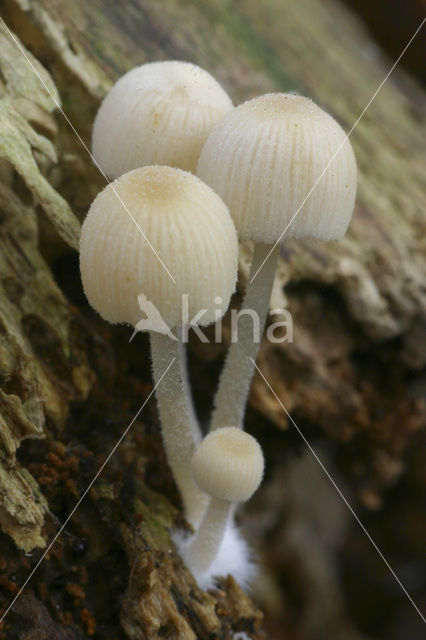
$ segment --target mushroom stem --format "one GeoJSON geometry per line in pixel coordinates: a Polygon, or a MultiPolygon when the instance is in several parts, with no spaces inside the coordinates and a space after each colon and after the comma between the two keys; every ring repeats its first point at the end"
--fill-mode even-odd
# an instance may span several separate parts
{"type": "Polygon", "coordinates": [[[167,375],[167,381],[162,381],[156,388],[156,394],[161,422],[162,434],[168,462],[181,495],[187,520],[196,530],[207,508],[208,498],[196,485],[191,476],[191,460],[198,442],[194,438],[194,427],[184,390],[181,361],[182,347],[180,340],[175,341],[165,335],[150,331],[150,337],[153,374],[156,385],[173,359],[167,375]]]}
{"type": "Polygon", "coordinates": [[[188,553],[188,564],[191,570],[196,576],[202,574],[208,570],[217,556],[220,546],[225,534],[227,525],[232,509],[233,503],[219,498],[212,497],[209,506],[196,535],[190,546],[188,553]]]}
{"type": "Polygon", "coordinates": [[[182,327],[179,327],[176,332],[179,341],[178,346],[178,358],[183,389],[185,398],[192,432],[195,446],[199,444],[202,438],[202,434],[196,413],[194,405],[190,382],[189,381],[189,374],[187,352],[187,346],[183,343],[182,336],[182,327]]]}
{"type": "Polygon", "coordinates": [[[250,273],[250,277],[255,276],[254,280],[248,282],[245,297],[239,315],[237,341],[230,346],[224,365],[214,403],[215,407],[212,415],[211,430],[223,427],[225,425],[234,425],[239,428],[243,428],[245,409],[254,370],[254,363],[256,359],[268,312],[271,294],[279,251],[279,244],[275,247],[268,258],[268,255],[273,245],[258,242],[255,246],[250,273]],[[253,322],[258,321],[258,341],[254,340],[254,327],[253,322]]]}

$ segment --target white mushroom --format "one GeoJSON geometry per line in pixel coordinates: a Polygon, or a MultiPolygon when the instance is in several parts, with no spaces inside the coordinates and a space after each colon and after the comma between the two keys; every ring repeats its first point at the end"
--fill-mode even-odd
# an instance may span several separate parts
{"type": "Polygon", "coordinates": [[[215,563],[226,535],[232,525],[231,518],[233,504],[247,501],[258,488],[263,477],[264,463],[262,451],[257,441],[250,435],[234,427],[223,427],[208,434],[197,449],[192,460],[192,475],[199,488],[211,497],[210,504],[197,533],[184,553],[186,562],[201,586],[208,584],[211,576],[217,575],[215,563]]]}
{"type": "MultiPolygon", "coordinates": [[[[257,312],[261,331],[266,320],[280,242],[289,237],[329,240],[339,239],[344,235],[351,219],[355,199],[357,176],[356,163],[352,148],[343,130],[335,120],[308,98],[290,94],[269,94],[249,101],[235,108],[215,125],[205,143],[198,162],[197,174],[219,194],[228,206],[241,240],[254,240],[255,247],[251,270],[251,277],[242,309],[250,309],[257,312]]],[[[238,341],[231,346],[219,384],[212,421],[213,429],[229,423],[241,427],[258,347],[253,341],[250,316],[242,315],[239,321],[238,341]]]]}
{"type": "Polygon", "coordinates": [[[142,65],[133,69],[120,78],[106,96],[97,114],[94,124],[92,140],[92,149],[95,160],[108,177],[115,178],[133,169],[148,165],[167,165],[194,172],[201,149],[212,126],[232,108],[232,103],[228,95],[210,74],[194,64],[178,61],[162,61],[142,65]]]}
{"type": "MultiPolygon", "coordinates": [[[[95,160],[107,176],[115,178],[135,168],[150,165],[167,165],[194,172],[201,149],[213,125],[233,107],[230,97],[210,74],[196,65],[179,61],[162,61],[144,64],[131,70],[119,79],[106,96],[97,114],[94,124],[92,138],[92,149],[95,160]]],[[[188,379],[186,363],[186,347],[180,342],[179,362],[186,399],[194,433],[200,435],[200,430],[195,414],[188,379]]]]}
{"type": "Polygon", "coordinates": [[[225,205],[213,191],[192,174],[168,167],[145,167],[127,173],[106,187],[95,199],[82,226],[80,246],[80,269],[85,293],[91,305],[106,320],[113,323],[130,323],[134,328],[142,316],[137,298],[141,295],[155,307],[159,315],[158,326],[152,326],[150,333],[154,377],[156,384],[172,362],[165,381],[159,383],[156,390],[167,457],[183,500],[188,520],[196,527],[204,513],[206,498],[193,482],[190,471],[190,463],[194,449],[194,441],[188,407],[185,398],[179,361],[179,341],[172,339],[164,329],[175,330],[182,324],[182,297],[187,296],[189,320],[201,310],[205,310],[197,322],[204,326],[215,320],[218,312],[225,313],[236,284],[238,244],[234,226],[225,205]]]}

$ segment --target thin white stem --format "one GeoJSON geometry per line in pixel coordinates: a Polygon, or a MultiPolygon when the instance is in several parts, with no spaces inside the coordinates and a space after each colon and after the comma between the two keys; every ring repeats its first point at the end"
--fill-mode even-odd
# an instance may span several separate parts
{"type": "Polygon", "coordinates": [[[191,388],[189,381],[189,376],[187,352],[187,345],[184,344],[182,338],[182,329],[181,327],[176,331],[179,342],[179,355],[178,357],[183,389],[187,405],[191,428],[195,445],[196,446],[201,442],[202,434],[200,426],[196,415],[191,388]]]}
{"type": "Polygon", "coordinates": [[[168,336],[154,332],[150,332],[151,350],[154,380],[155,384],[172,359],[176,358],[168,371],[167,384],[158,385],[156,392],[164,444],[169,465],[171,469],[182,498],[187,520],[196,529],[201,521],[208,503],[208,498],[195,484],[191,475],[191,461],[195,447],[192,422],[185,395],[182,377],[180,346],[180,341],[171,340],[168,336]]]}
{"type": "Polygon", "coordinates": [[[246,293],[238,318],[236,341],[232,343],[228,351],[215,399],[211,425],[211,430],[231,425],[243,429],[244,415],[252,377],[254,372],[254,365],[262,336],[269,308],[269,304],[279,252],[279,246],[274,247],[270,256],[271,244],[258,243],[255,247],[250,273],[258,275],[252,282],[248,281],[246,293]]]}
{"type": "Polygon", "coordinates": [[[216,498],[212,498],[209,506],[196,535],[190,546],[187,557],[188,566],[195,576],[202,574],[210,568],[216,557],[225,534],[227,525],[232,509],[232,503],[227,501],[216,498]]]}

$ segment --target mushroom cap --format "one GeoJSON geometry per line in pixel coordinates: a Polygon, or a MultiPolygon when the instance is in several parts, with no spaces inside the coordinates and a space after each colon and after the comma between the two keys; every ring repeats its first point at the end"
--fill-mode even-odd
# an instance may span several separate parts
{"type": "Polygon", "coordinates": [[[182,295],[188,295],[188,323],[202,308],[207,310],[196,324],[205,325],[215,320],[226,311],[237,278],[238,243],[235,228],[226,206],[212,190],[194,175],[174,168],[153,166],[136,169],[118,178],[97,195],[82,226],[80,244],[80,268],[84,290],[90,304],[104,319],[113,323],[129,323],[135,326],[144,316],[138,304],[138,297],[141,293],[155,306],[170,329],[182,325],[182,295]],[[165,270],[154,250],[161,258],[169,273],[165,270]]]}
{"type": "Polygon", "coordinates": [[[92,151],[97,162],[108,177],[115,178],[135,168],[150,165],[168,165],[195,172],[196,165],[201,149],[212,126],[233,107],[230,97],[210,74],[194,64],[177,61],[161,61],[142,65],[130,71],[120,78],[105,97],[95,119],[92,138],[92,151]]]}
{"type": "Polygon", "coordinates": [[[213,497],[233,502],[243,502],[249,499],[259,486],[263,476],[264,460],[261,448],[255,438],[240,429],[233,427],[223,427],[210,432],[200,444],[192,459],[192,473],[194,480],[201,490],[213,497]]]}
{"type": "Polygon", "coordinates": [[[355,202],[357,175],[356,163],[351,145],[340,125],[328,114],[309,99],[298,95],[277,93],[264,95],[244,103],[234,109],[212,128],[200,155],[196,174],[220,195],[228,206],[241,239],[274,244],[289,224],[284,236],[319,238],[325,240],[338,239],[344,235],[350,221],[355,202]],[[316,182],[325,169],[327,169],[315,187],[316,182]],[[300,206],[300,211],[289,225],[300,206]],[[303,204],[312,187],[312,192],[303,204]]]}

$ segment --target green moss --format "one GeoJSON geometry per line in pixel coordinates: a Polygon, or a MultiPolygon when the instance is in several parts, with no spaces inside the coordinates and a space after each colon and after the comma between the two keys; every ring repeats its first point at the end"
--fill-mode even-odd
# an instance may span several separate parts
{"type": "Polygon", "coordinates": [[[142,517],[140,525],[144,530],[143,534],[145,538],[155,540],[155,547],[168,549],[170,545],[170,538],[167,530],[173,525],[173,518],[170,509],[170,503],[160,495],[156,495],[155,502],[149,505],[145,504],[139,497],[134,498],[134,513],[142,517]]]}
{"type": "Polygon", "coordinates": [[[256,32],[246,17],[239,12],[237,4],[232,0],[216,0],[216,2],[200,2],[196,4],[212,26],[212,32],[208,33],[209,39],[216,30],[225,32],[229,37],[229,41],[240,46],[255,67],[258,67],[273,80],[279,90],[303,90],[296,78],[289,74],[282,65],[275,53],[256,32]]]}

